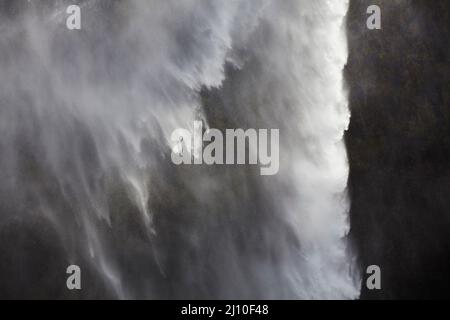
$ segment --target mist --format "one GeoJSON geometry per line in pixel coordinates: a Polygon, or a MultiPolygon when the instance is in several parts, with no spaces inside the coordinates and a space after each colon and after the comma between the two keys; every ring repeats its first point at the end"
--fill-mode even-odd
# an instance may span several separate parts
{"type": "Polygon", "coordinates": [[[5,284],[0,290],[1,296],[28,297],[187,299],[354,299],[359,297],[360,280],[355,254],[347,237],[349,231],[347,186],[348,164],[343,136],[350,119],[343,72],[348,56],[345,23],[348,1],[265,0],[101,1],[79,1],[82,18],[82,30],[67,30],[66,23],[68,1],[6,1],[1,9],[0,38],[0,250],[4,263],[0,277],[5,284]],[[205,128],[230,129],[279,129],[279,173],[271,176],[260,176],[258,167],[238,165],[178,166],[171,161],[171,133],[178,128],[189,128],[194,121],[203,121],[205,128]],[[83,292],[69,292],[64,287],[65,268],[71,264],[79,265],[84,273],[83,292]]]}

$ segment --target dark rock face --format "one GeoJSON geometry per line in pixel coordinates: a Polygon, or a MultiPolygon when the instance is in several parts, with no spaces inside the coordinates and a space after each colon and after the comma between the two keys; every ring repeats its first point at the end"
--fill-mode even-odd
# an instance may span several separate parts
{"type": "Polygon", "coordinates": [[[449,98],[450,86],[449,0],[427,1],[423,0],[407,1],[351,1],[348,23],[350,56],[346,72],[349,87],[352,118],[346,137],[350,166],[349,186],[351,195],[351,234],[355,241],[363,271],[370,264],[380,265],[382,273],[382,290],[368,291],[363,282],[362,299],[433,298],[448,298],[450,285],[450,106],[449,98]],[[368,30],[365,23],[367,6],[377,3],[382,9],[382,30],[368,30]]]}

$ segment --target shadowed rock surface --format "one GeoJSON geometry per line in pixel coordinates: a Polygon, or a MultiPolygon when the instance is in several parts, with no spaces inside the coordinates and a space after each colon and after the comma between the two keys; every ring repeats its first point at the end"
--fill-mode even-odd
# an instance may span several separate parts
{"type": "Polygon", "coordinates": [[[352,228],[351,235],[355,240],[362,268],[375,264],[380,266],[382,271],[382,290],[368,291],[363,284],[362,299],[450,298],[450,276],[450,64],[449,1],[443,0],[429,1],[418,0],[404,1],[351,1],[348,17],[349,44],[350,56],[346,71],[350,93],[351,122],[346,137],[350,166],[351,222],[352,228]],[[372,4],[378,4],[382,9],[382,30],[368,30],[363,22],[367,7],[372,4]]]}

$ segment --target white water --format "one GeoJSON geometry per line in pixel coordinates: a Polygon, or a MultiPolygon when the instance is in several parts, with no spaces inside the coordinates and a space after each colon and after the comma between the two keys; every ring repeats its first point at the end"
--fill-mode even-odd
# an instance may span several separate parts
{"type": "Polygon", "coordinates": [[[23,15],[0,24],[0,78],[0,111],[1,191],[11,203],[0,214],[3,225],[13,218],[27,220],[30,215],[44,216],[56,231],[70,263],[88,263],[107,284],[109,293],[118,298],[146,297],[325,298],[357,298],[359,294],[358,274],[354,269],[354,257],[345,238],[349,228],[346,188],[348,167],[343,137],[349,118],[343,75],[347,54],[344,22],[348,0],[231,0],[203,0],[125,1],[106,6],[100,0],[86,2],[82,10],[82,31],[65,30],[64,1],[54,1],[45,6],[34,1],[23,9],[23,15]],[[204,87],[221,89],[224,96],[224,114],[238,124],[280,129],[280,172],[276,177],[256,178],[244,170],[218,169],[219,173],[195,169],[171,168],[169,134],[176,128],[186,128],[197,118],[204,118],[199,92],[204,87]],[[124,185],[132,208],[139,214],[131,219],[128,210],[111,208],[110,192],[116,184],[124,185]],[[134,240],[135,229],[124,227],[126,233],[121,234],[121,224],[129,218],[144,228],[144,236],[134,240]],[[226,64],[238,69],[234,89],[224,86],[226,64]],[[171,227],[154,221],[168,219],[171,227]]]}

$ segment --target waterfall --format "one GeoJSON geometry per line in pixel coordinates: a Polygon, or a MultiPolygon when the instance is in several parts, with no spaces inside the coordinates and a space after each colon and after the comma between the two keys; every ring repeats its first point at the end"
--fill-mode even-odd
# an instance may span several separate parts
{"type": "MultiPolygon", "coordinates": [[[[83,285],[85,297],[148,298],[262,298],[284,299],[357,298],[359,294],[359,277],[346,235],[349,229],[347,187],[348,166],[343,138],[350,117],[342,72],[347,60],[345,22],[348,0],[220,0],[108,1],[92,0],[81,3],[82,30],[66,30],[66,1],[12,1],[7,5],[14,15],[0,14],[0,236],[11,241],[30,228],[41,243],[56,243],[54,247],[38,246],[38,250],[26,250],[27,236],[18,240],[16,249],[36,260],[50,251],[53,257],[43,260],[53,266],[79,265],[89,276],[83,285]],[[275,176],[261,176],[250,166],[175,166],[170,159],[170,135],[176,128],[188,128],[199,119],[211,128],[280,128],[280,172],[275,176]]],[[[46,286],[58,286],[55,274],[47,274],[46,286]]],[[[12,250],[3,242],[0,249],[7,256],[12,250]]],[[[2,275],[6,281],[17,281],[18,275],[2,275]]]]}

